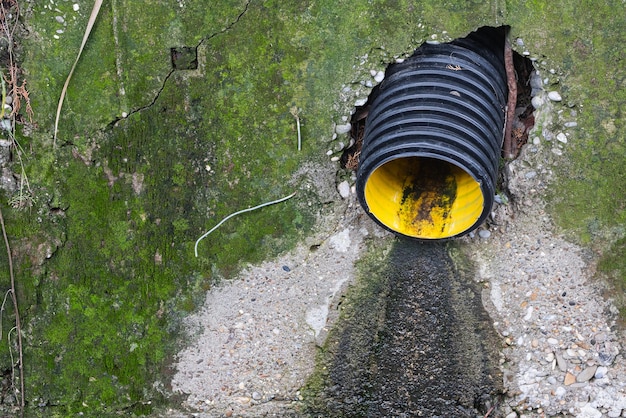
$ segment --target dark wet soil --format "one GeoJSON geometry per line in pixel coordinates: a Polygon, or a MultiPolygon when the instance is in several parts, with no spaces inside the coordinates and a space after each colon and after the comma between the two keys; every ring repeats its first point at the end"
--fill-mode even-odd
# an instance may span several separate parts
{"type": "Polygon", "coordinates": [[[498,367],[497,339],[490,320],[481,303],[481,293],[468,266],[456,266],[449,255],[450,247],[441,243],[425,244],[407,240],[398,240],[379,270],[372,272],[370,290],[374,292],[365,304],[361,302],[347,306],[344,318],[326,345],[329,358],[325,383],[316,402],[309,410],[312,416],[377,417],[456,417],[497,416],[492,409],[497,403],[502,381],[498,367]]]}

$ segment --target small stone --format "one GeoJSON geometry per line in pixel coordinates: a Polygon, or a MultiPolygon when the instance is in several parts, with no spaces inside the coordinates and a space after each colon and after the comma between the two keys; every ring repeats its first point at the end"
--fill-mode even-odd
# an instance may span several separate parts
{"type": "Polygon", "coordinates": [[[13,101],[13,100],[12,96],[8,95],[5,98],[5,104],[11,105],[13,101]]]}
{"type": "Polygon", "coordinates": [[[588,403],[587,403],[580,409],[580,413],[576,416],[578,417],[583,418],[602,418],[602,413],[588,403]]]}
{"type": "Polygon", "coordinates": [[[345,134],[351,131],[351,124],[349,123],[345,123],[347,124],[340,124],[336,126],[335,131],[338,135],[345,134]]]}
{"type": "Polygon", "coordinates": [[[557,140],[563,143],[567,143],[568,141],[567,136],[563,133],[558,133],[556,137],[557,140]]]}
{"type": "Polygon", "coordinates": [[[547,342],[551,345],[556,345],[558,344],[558,340],[554,338],[548,338],[547,342]]]}
{"type": "Polygon", "coordinates": [[[61,16],[55,16],[55,20],[59,23],[61,23],[61,24],[65,22],[64,18],[61,16]]]}
{"type": "Polygon", "coordinates": [[[533,306],[529,306],[527,309],[526,315],[523,317],[524,321],[529,321],[531,320],[534,308],[533,306]]]}
{"type": "Polygon", "coordinates": [[[607,374],[608,370],[608,368],[603,366],[601,366],[597,368],[594,376],[596,379],[600,379],[604,378],[607,374]]]}
{"type": "MultiPolygon", "coordinates": [[[[79,4],[75,3],[73,5],[73,9],[74,11],[78,11],[80,7],[79,4]]],[[[231,413],[232,415],[232,412],[231,413]]]]}
{"type": "Polygon", "coordinates": [[[366,98],[360,98],[355,101],[355,107],[359,107],[362,106],[366,104],[368,99],[366,98]]]}
{"type": "Polygon", "coordinates": [[[562,100],[562,98],[560,94],[556,91],[550,91],[548,94],[548,98],[553,101],[558,102],[562,100]]]}
{"type": "Polygon", "coordinates": [[[568,128],[575,127],[577,126],[577,122],[573,121],[569,122],[564,123],[564,126],[568,128]]]}
{"type": "Polygon", "coordinates": [[[597,370],[598,366],[593,366],[585,368],[582,372],[577,375],[576,381],[580,383],[589,381],[595,374],[597,370]]]}
{"type": "Polygon", "coordinates": [[[252,398],[255,400],[260,400],[262,397],[260,393],[256,392],[256,391],[252,393],[252,398]]]}
{"type": "Polygon", "coordinates": [[[384,72],[382,71],[378,71],[376,75],[374,76],[374,80],[378,83],[382,82],[384,78],[384,72]]]}
{"type": "Polygon", "coordinates": [[[338,184],[337,189],[340,195],[343,199],[347,199],[350,195],[350,187],[349,182],[345,180],[338,184]]]}
{"type": "Polygon", "coordinates": [[[576,382],[576,377],[572,374],[569,372],[567,372],[564,379],[564,385],[568,386],[576,382]]]}
{"type": "Polygon", "coordinates": [[[566,361],[561,354],[557,352],[558,353],[555,353],[557,364],[561,372],[565,372],[566,371],[568,366],[566,361]]]}
{"type": "Polygon", "coordinates": [[[540,96],[536,96],[532,98],[531,101],[532,106],[536,109],[538,109],[543,105],[544,101],[540,96]]]}
{"type": "Polygon", "coordinates": [[[555,155],[560,156],[563,154],[562,150],[561,150],[557,148],[553,148],[552,151],[555,155]]]}
{"type": "Polygon", "coordinates": [[[485,239],[489,238],[491,234],[490,230],[482,229],[478,232],[479,237],[485,239]]]}
{"type": "Polygon", "coordinates": [[[555,391],[555,395],[559,398],[561,398],[566,394],[567,390],[561,386],[558,386],[555,391]]]}
{"type": "Polygon", "coordinates": [[[336,162],[340,160],[340,157],[339,156],[335,156],[330,159],[332,162],[336,162]]]}
{"type": "Polygon", "coordinates": [[[7,119],[1,119],[0,122],[0,129],[8,131],[12,131],[12,127],[11,120],[7,119]]]}
{"type": "Polygon", "coordinates": [[[287,265],[283,265],[282,268],[285,272],[289,272],[291,271],[289,267],[287,265]]]}

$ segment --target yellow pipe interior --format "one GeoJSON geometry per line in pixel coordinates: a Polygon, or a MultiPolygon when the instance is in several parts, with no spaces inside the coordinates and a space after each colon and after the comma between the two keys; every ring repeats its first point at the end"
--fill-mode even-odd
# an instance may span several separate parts
{"type": "Polygon", "coordinates": [[[370,213],[389,229],[410,237],[425,239],[437,239],[450,237],[460,234],[474,225],[483,212],[484,198],[479,183],[468,173],[456,165],[438,159],[418,157],[407,157],[392,160],[375,169],[366,181],[364,195],[370,213]]]}

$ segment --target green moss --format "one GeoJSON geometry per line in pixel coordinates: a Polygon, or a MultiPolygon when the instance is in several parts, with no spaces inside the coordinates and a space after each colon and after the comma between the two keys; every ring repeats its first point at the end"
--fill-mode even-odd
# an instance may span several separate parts
{"type": "Polygon", "coordinates": [[[598,264],[598,269],[610,278],[615,285],[614,298],[621,303],[622,309],[621,308],[622,319],[626,318],[624,315],[625,312],[623,307],[626,306],[626,264],[624,260],[626,257],[626,238],[621,238],[614,243],[611,247],[601,258],[598,264]]]}

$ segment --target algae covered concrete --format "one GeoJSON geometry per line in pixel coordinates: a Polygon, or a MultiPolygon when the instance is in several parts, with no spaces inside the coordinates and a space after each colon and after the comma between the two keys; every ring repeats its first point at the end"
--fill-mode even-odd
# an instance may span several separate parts
{"type": "MultiPolygon", "coordinates": [[[[321,185],[313,167],[335,168],[326,151],[338,152],[342,136],[333,141],[333,127],[349,114],[358,91],[363,98],[367,91],[359,82],[397,57],[404,56],[433,34],[441,41],[462,36],[482,25],[511,25],[518,52],[526,50],[564,98],[562,112],[566,117],[574,113],[579,126],[572,130],[566,156],[554,163],[558,178],[550,187],[553,209],[565,230],[602,252],[606,272],[623,279],[625,202],[623,112],[625,73],[623,66],[624,2],[532,1],[517,2],[309,1],[296,2],[155,0],[144,2],[113,0],[105,2],[69,87],[61,117],[56,149],[52,145],[54,115],[61,88],[78,50],[92,4],[86,1],[24,2],[22,8],[26,32],[21,42],[20,62],[35,114],[34,124],[18,129],[18,140],[25,152],[24,167],[34,193],[34,205],[26,210],[9,209],[7,195],[1,200],[13,248],[25,338],[24,361],[28,409],[34,414],[66,416],[70,414],[146,413],[169,396],[167,366],[177,345],[181,319],[195,310],[213,284],[233,276],[242,266],[285,251],[310,234],[317,220],[332,212],[340,197],[327,193],[333,179],[324,178],[321,185]],[[293,199],[229,221],[199,245],[199,258],[193,256],[194,241],[227,214],[298,191],[293,199]],[[298,150],[294,106],[302,123],[302,151],[298,150]]],[[[6,343],[0,349],[3,370],[10,370],[12,362],[6,343]]],[[[12,327],[12,317],[2,317],[4,330],[12,327]]]]}

